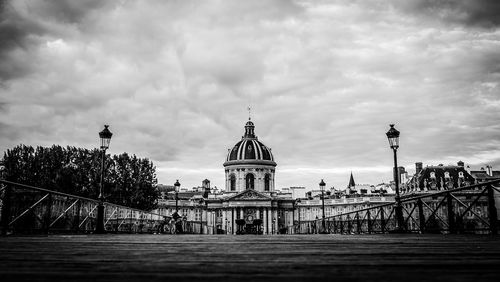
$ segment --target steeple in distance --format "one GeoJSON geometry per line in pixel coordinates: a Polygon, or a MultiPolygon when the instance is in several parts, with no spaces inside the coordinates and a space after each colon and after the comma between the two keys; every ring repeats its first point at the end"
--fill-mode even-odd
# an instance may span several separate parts
{"type": "Polygon", "coordinates": [[[355,184],[352,172],[351,173],[349,182],[348,187],[349,188],[355,187],[355,184]]]}

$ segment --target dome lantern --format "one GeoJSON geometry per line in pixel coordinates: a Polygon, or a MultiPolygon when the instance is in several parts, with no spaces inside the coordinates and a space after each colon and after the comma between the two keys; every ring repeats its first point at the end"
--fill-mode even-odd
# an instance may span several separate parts
{"type": "Polygon", "coordinates": [[[254,131],[255,126],[254,126],[253,122],[249,120],[246,124],[245,127],[245,136],[244,134],[243,138],[256,138],[254,131]]]}

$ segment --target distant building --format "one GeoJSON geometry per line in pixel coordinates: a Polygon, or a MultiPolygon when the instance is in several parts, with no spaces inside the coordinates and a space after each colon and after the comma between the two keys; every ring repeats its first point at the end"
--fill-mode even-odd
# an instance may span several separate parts
{"type": "MultiPolygon", "coordinates": [[[[356,184],[353,175],[351,171],[350,179],[348,186],[346,190],[348,192],[347,197],[372,196],[394,195],[395,193],[394,187],[394,183],[392,182],[388,184],[383,183],[378,185],[366,184],[356,184]]],[[[400,171],[404,173],[404,168],[400,167],[400,171]]]]}
{"type": "Polygon", "coordinates": [[[480,170],[470,170],[470,166],[467,166],[467,170],[474,179],[476,183],[480,183],[483,182],[496,180],[500,179],[500,171],[494,171],[492,167],[493,166],[487,165],[485,170],[484,166],[483,168],[482,166],[480,170]]]}
{"type": "MultiPolygon", "coordinates": [[[[332,187],[325,193],[324,205],[325,207],[325,217],[333,216],[339,214],[350,212],[355,210],[374,206],[394,202],[394,193],[389,184],[380,184],[376,185],[362,184],[359,185],[355,183],[352,171],[349,182],[345,190],[338,190],[332,187]]],[[[317,189],[306,193],[306,197],[302,198],[296,199],[296,206],[294,218],[296,218],[295,223],[310,221],[322,218],[323,214],[321,194],[321,190],[317,189]]]]}
{"type": "Polygon", "coordinates": [[[416,171],[412,177],[409,177],[407,181],[401,185],[401,194],[408,194],[423,193],[431,191],[437,191],[446,190],[471,185],[476,183],[476,179],[464,168],[464,163],[460,161],[455,165],[444,165],[440,164],[436,166],[427,166],[423,168],[422,163],[418,161],[415,165],[416,171]]]}

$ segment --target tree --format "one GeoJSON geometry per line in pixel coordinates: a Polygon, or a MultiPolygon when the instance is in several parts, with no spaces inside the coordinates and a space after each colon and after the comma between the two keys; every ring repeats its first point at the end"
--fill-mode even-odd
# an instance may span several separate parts
{"type": "MultiPolygon", "coordinates": [[[[36,149],[30,146],[20,145],[6,151],[2,161],[4,166],[3,177],[9,181],[35,186],[70,194],[93,198],[98,198],[101,169],[101,151],[97,149],[91,150],[73,147],[63,147],[56,145],[48,148],[39,146],[36,149]]],[[[103,194],[106,201],[139,209],[150,210],[155,208],[159,194],[157,187],[156,168],[150,160],[146,158],[142,159],[135,156],[131,157],[126,153],[116,156],[105,155],[104,181],[103,194]]]]}

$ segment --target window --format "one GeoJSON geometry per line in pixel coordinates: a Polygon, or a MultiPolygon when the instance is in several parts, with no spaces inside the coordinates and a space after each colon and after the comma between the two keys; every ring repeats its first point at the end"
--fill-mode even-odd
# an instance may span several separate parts
{"type": "Polygon", "coordinates": [[[201,219],[201,209],[195,209],[195,221],[200,221],[201,219]]]}
{"type": "Polygon", "coordinates": [[[247,191],[249,189],[254,189],[254,180],[255,178],[253,174],[250,173],[246,175],[246,187],[247,191]]]}
{"type": "Polygon", "coordinates": [[[270,175],[268,174],[266,174],[264,180],[264,190],[266,191],[270,191],[270,175]]]}
{"type": "Polygon", "coordinates": [[[236,189],[236,178],[234,174],[233,173],[230,177],[230,189],[231,191],[235,191],[236,189]]]}

